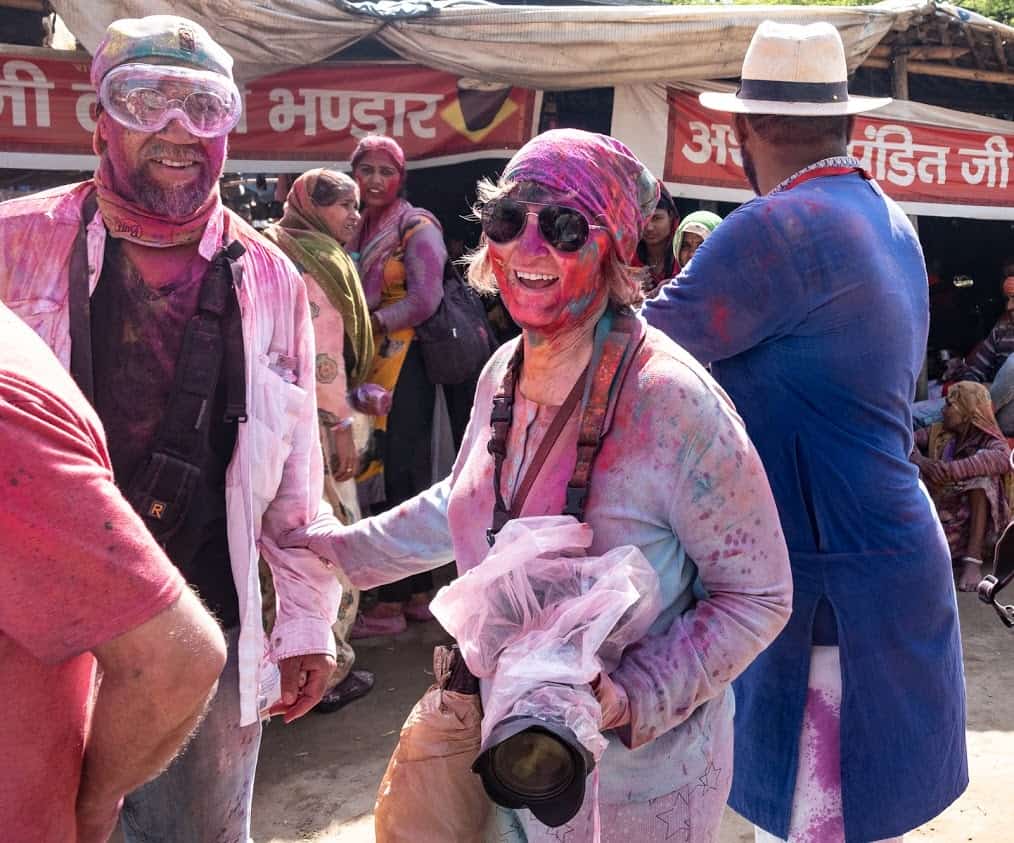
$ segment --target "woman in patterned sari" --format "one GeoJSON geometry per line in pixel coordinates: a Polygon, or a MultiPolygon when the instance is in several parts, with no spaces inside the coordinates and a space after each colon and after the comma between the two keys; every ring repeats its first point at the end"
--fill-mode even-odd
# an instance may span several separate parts
{"type": "MultiPolygon", "coordinates": [[[[316,344],[316,388],[320,433],[325,465],[324,496],[343,523],[351,523],[360,517],[354,478],[360,464],[354,436],[354,412],[349,400],[365,382],[374,361],[374,345],[368,310],[356,267],[343,248],[359,221],[357,184],[347,175],[326,169],[313,169],[300,176],[292,186],[280,221],[263,232],[293,261],[302,274],[308,292],[316,344]]],[[[373,685],[373,675],[369,671],[351,669],[356,655],[348,642],[350,629],[358,612],[359,592],[339,573],[344,592],[334,630],[337,647],[337,669],[332,679],[333,684],[318,706],[319,711],[333,711],[366,694],[373,685]]],[[[378,409],[358,402],[355,408],[367,412],[378,409]]],[[[274,600],[266,600],[265,605],[274,606],[274,600]]]]}
{"type": "Polygon", "coordinates": [[[961,568],[958,585],[961,591],[974,591],[980,581],[983,552],[994,544],[1010,515],[1004,488],[1004,478],[1010,471],[1010,449],[996,421],[987,386],[969,381],[962,381],[953,385],[947,392],[943,422],[916,431],[916,443],[911,459],[916,463],[933,499],[954,560],[961,568]]]}

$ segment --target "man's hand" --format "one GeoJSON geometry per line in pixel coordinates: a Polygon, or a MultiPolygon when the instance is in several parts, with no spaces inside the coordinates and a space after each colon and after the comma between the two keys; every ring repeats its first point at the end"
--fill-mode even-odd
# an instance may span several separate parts
{"type": "Polygon", "coordinates": [[[329,680],[336,667],[336,660],[328,654],[309,654],[286,658],[279,661],[281,696],[279,700],[268,712],[272,715],[282,714],[285,723],[291,723],[309,711],[320,701],[329,680]]]}
{"type": "Polygon", "coordinates": [[[122,805],[122,798],[114,801],[97,804],[83,800],[79,800],[76,807],[76,828],[77,832],[76,843],[107,843],[115,828],[122,805]]]}

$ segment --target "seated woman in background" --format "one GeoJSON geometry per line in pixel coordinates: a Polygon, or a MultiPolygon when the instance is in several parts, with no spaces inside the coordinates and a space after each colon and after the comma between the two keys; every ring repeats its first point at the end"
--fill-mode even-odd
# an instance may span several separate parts
{"type": "Polygon", "coordinates": [[[660,195],[654,211],[644,226],[641,238],[637,245],[636,257],[632,265],[646,268],[642,289],[645,296],[649,298],[653,297],[665,282],[679,273],[681,267],[676,262],[673,247],[673,241],[680,217],[672,198],[664,186],[660,185],[660,195]]]}
{"type": "Polygon", "coordinates": [[[958,586],[961,591],[974,591],[981,579],[983,551],[992,545],[1007,522],[1009,511],[1004,486],[1004,478],[1010,471],[1010,450],[994,416],[988,388],[980,383],[964,381],[953,385],[947,394],[942,423],[916,431],[916,445],[910,458],[917,465],[934,501],[954,559],[962,564],[958,586]]]}
{"type": "Polygon", "coordinates": [[[696,211],[684,218],[678,227],[673,242],[673,250],[680,268],[686,267],[699,247],[712,233],[722,220],[721,216],[709,211],[696,211]]]}

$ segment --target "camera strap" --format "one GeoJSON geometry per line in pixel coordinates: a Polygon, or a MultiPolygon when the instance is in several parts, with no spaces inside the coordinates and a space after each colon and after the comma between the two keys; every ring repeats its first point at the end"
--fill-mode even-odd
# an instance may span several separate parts
{"type": "Polygon", "coordinates": [[[176,364],[173,387],[168,404],[155,436],[151,454],[137,469],[124,494],[156,539],[164,544],[182,525],[200,478],[214,400],[220,377],[225,376],[226,396],[224,418],[225,423],[246,422],[245,393],[245,356],[235,283],[239,278],[239,266],[233,266],[246,250],[238,241],[233,241],[215,254],[203,278],[197,311],[188,322],[176,364]]]}
{"type": "Polygon", "coordinates": [[[636,349],[643,343],[645,332],[643,324],[630,311],[616,312],[609,310],[596,326],[593,358],[575,383],[553,420],[525,473],[508,509],[501,492],[502,471],[507,452],[507,442],[512,421],[515,392],[523,361],[523,341],[519,340],[517,348],[509,363],[500,387],[493,400],[491,419],[492,434],[486,448],[494,460],[494,506],[491,526],[487,531],[487,540],[492,547],[498,533],[509,520],[519,517],[530,490],[549,454],[582,397],[583,403],[577,446],[577,461],[567,488],[563,513],[583,521],[593,465],[611,420],[610,410],[625,378],[636,349]]]}
{"type": "MultiPolygon", "coordinates": [[[[188,322],[176,366],[171,396],[153,442],[152,451],[123,491],[156,540],[164,544],[181,526],[199,480],[215,394],[220,376],[225,375],[225,422],[246,422],[246,372],[241,319],[235,290],[242,280],[242,266],[236,262],[246,250],[237,240],[217,251],[203,277],[197,312],[188,322]]],[[[96,211],[96,198],[93,191],[83,202],[82,217],[69,262],[69,316],[71,343],[71,375],[90,403],[94,401],[94,378],[91,347],[90,295],[87,247],[87,226],[96,211]]]]}

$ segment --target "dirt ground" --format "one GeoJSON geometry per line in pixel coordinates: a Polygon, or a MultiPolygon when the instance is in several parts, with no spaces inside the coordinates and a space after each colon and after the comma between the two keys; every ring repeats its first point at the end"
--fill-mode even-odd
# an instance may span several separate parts
{"type": "MultiPolygon", "coordinates": [[[[430,658],[433,645],[445,639],[437,623],[411,626],[409,632],[395,640],[373,639],[357,643],[358,664],[377,673],[376,686],[369,696],[338,712],[325,715],[312,714],[289,726],[275,720],[265,728],[254,801],[253,836],[256,843],[374,843],[372,812],[377,788],[405,716],[432,680],[430,658]]],[[[1014,632],[1008,632],[992,611],[969,594],[959,594],[968,692],[968,737],[971,783],[965,794],[939,817],[906,836],[906,841],[933,843],[1000,843],[1014,839],[1014,802],[1008,795],[1014,776],[1014,632]]],[[[731,810],[727,810],[719,843],[753,843],[752,828],[731,810]]],[[[453,843],[449,841],[419,841],[423,843],[453,843]]]]}
{"type": "MultiPolygon", "coordinates": [[[[376,672],[376,687],[369,696],[334,714],[309,716],[288,727],[273,721],[265,730],[254,803],[253,832],[256,843],[295,843],[300,840],[327,843],[367,843],[374,840],[371,814],[378,785],[406,714],[431,681],[431,646],[442,641],[442,631],[435,623],[413,627],[395,641],[375,639],[358,643],[358,663],[376,672]]],[[[909,841],[1000,843],[1014,838],[1014,802],[1008,795],[1014,776],[1014,634],[1007,631],[988,607],[976,601],[973,595],[961,594],[959,598],[964,642],[969,702],[968,725],[971,783],[965,794],[941,816],[905,837],[909,841]]],[[[753,843],[751,826],[729,809],[723,825],[720,843],[753,843]]]]}

